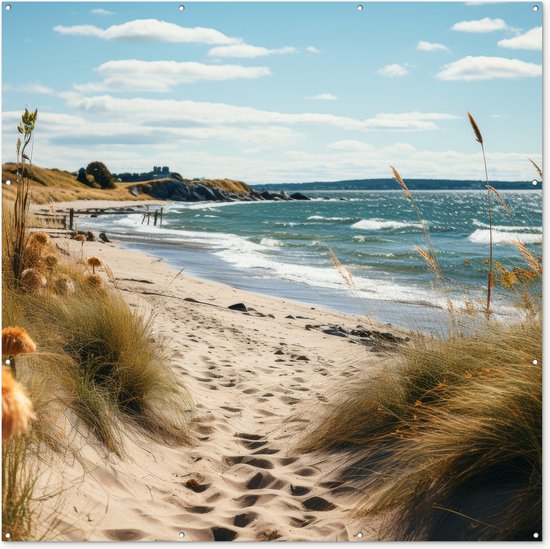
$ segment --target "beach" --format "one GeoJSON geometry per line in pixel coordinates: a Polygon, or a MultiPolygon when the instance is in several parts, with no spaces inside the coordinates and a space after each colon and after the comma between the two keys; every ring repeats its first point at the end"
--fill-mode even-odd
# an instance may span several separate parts
{"type": "MultiPolygon", "coordinates": [[[[154,337],[164,340],[176,378],[188,387],[195,401],[194,444],[186,446],[169,447],[131,430],[124,432],[124,457],[110,455],[90,437],[80,434],[72,443],[81,451],[82,458],[54,456],[48,474],[49,492],[58,494],[48,502],[59,511],[54,540],[161,540],[165,541],[250,540],[373,540],[377,535],[371,521],[353,521],[349,512],[366,496],[353,484],[337,478],[338,469],[349,457],[346,451],[299,454],[293,450],[311,420],[336,387],[352,382],[356,375],[376,371],[378,363],[394,360],[394,346],[379,345],[376,335],[369,345],[322,331],[338,325],[348,331],[359,327],[404,338],[407,333],[372,321],[363,316],[347,315],[284,299],[267,297],[180,273],[158,258],[121,248],[117,243],[85,242],[84,256],[98,255],[112,271],[118,288],[131,308],[152,316],[154,337]]],[[[78,259],[81,244],[65,238],[55,238],[56,247],[78,259]]]]}

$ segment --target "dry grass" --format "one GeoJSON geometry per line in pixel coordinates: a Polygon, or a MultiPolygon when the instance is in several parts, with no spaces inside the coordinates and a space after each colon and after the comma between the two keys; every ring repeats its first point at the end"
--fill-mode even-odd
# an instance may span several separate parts
{"type": "MultiPolygon", "coordinates": [[[[26,434],[3,440],[2,465],[3,532],[10,534],[12,540],[37,540],[47,529],[35,493],[39,471],[37,465],[46,448],[63,454],[73,452],[67,428],[78,430],[89,443],[120,455],[124,455],[123,438],[136,430],[151,438],[171,444],[188,443],[192,408],[191,398],[175,377],[170,367],[163,342],[153,337],[151,320],[130,309],[116,289],[113,279],[102,279],[99,274],[86,275],[87,265],[61,259],[45,233],[28,234],[30,191],[44,200],[74,198],[78,184],[70,174],[56,170],[29,170],[24,158],[19,162],[23,173],[32,174],[29,186],[25,177],[6,189],[2,206],[2,326],[22,327],[37,345],[34,353],[17,355],[17,380],[28,390],[36,418],[26,434]],[[87,283],[91,276],[101,280],[101,287],[87,283]],[[22,272],[26,273],[25,284],[21,284],[22,272]]],[[[2,175],[16,180],[15,165],[8,165],[2,175]]],[[[123,190],[105,191],[86,189],[90,193],[102,193],[103,197],[123,190]]],[[[94,258],[92,268],[102,267],[111,276],[99,258],[94,258]]]]}
{"type": "MultiPolygon", "coordinates": [[[[446,340],[416,334],[401,352],[351,384],[332,392],[330,402],[318,410],[311,429],[303,435],[299,449],[303,451],[346,450],[350,462],[342,464],[341,475],[369,496],[354,510],[355,516],[381,522],[379,537],[389,540],[535,540],[533,534],[542,528],[542,303],[541,297],[542,263],[523,245],[515,243],[526,265],[507,267],[495,261],[500,277],[493,277],[492,247],[490,247],[487,299],[484,317],[478,318],[472,308],[470,321],[465,317],[461,328],[454,312],[449,309],[452,331],[446,340]],[[521,299],[515,319],[500,323],[488,315],[491,305],[491,286],[498,283],[521,299]]],[[[416,249],[439,279],[440,273],[430,239],[426,234],[429,250],[416,249]]],[[[491,194],[495,195],[507,213],[506,204],[487,181],[487,205],[490,227],[492,222],[491,194]]],[[[397,170],[393,169],[395,178],[413,205],[414,199],[397,170]]],[[[474,118],[468,115],[476,139],[483,148],[483,138],[474,118]]]]}
{"type": "Polygon", "coordinates": [[[365,492],[373,495],[354,512],[359,516],[381,515],[383,519],[382,538],[395,540],[532,539],[532,533],[541,529],[542,377],[540,359],[542,351],[541,316],[537,315],[511,326],[490,324],[471,335],[454,336],[446,341],[416,336],[398,364],[392,364],[341,389],[320,415],[316,428],[302,441],[302,450],[356,447],[352,459],[363,464],[355,468],[355,484],[365,483],[365,492]],[[386,452],[383,460],[378,459],[382,451],[386,452]]]}
{"type": "MultiPolygon", "coordinates": [[[[83,200],[113,200],[136,201],[151,200],[152,197],[146,194],[135,196],[129,190],[135,186],[139,187],[150,184],[158,184],[160,180],[155,180],[147,182],[127,183],[116,183],[115,189],[100,189],[92,188],[78,181],[75,175],[64,170],[42,168],[34,166],[31,173],[30,188],[33,204],[46,204],[53,202],[83,200]]],[[[234,192],[238,194],[247,193],[251,190],[245,183],[229,180],[205,180],[200,183],[217,188],[223,191],[234,192]]],[[[13,163],[5,163],[2,168],[2,182],[9,180],[16,181],[17,165],[13,163]]],[[[2,184],[3,200],[15,200],[16,185],[8,185],[2,184]]],[[[198,181],[185,180],[187,184],[199,183],[198,181]]]]}

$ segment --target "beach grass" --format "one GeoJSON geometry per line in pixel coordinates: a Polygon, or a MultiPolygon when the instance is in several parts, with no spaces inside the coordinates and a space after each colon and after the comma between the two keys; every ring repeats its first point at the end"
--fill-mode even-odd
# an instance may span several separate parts
{"type": "MultiPolygon", "coordinates": [[[[36,115],[25,110],[23,142],[18,142],[19,166],[13,199],[3,201],[2,232],[2,318],[4,331],[24,336],[30,344],[16,356],[2,346],[17,386],[29,394],[33,409],[33,420],[18,431],[3,437],[2,454],[3,539],[18,540],[37,539],[44,525],[39,524],[35,491],[39,474],[37,464],[46,448],[58,453],[79,452],[70,447],[73,434],[67,432],[67,426],[106,454],[124,455],[124,439],[136,431],[149,438],[168,444],[182,444],[191,442],[190,428],[193,408],[191,396],[177,380],[171,369],[162,340],[152,333],[152,319],[139,310],[132,310],[121,296],[111,271],[98,257],[94,258],[92,268],[70,257],[62,258],[47,233],[28,231],[32,220],[29,213],[34,173],[24,150],[31,141],[36,115]]],[[[3,392],[3,407],[8,404],[3,392]]]]}
{"type": "MultiPolygon", "coordinates": [[[[507,267],[493,260],[493,244],[491,235],[487,276],[486,303],[476,308],[469,300],[467,311],[457,311],[450,302],[448,307],[450,334],[444,339],[417,333],[393,356],[349,385],[332,392],[330,401],[320,410],[297,446],[301,452],[345,450],[349,458],[341,469],[341,475],[361,487],[368,496],[354,509],[353,516],[379,520],[379,538],[391,540],[541,540],[542,507],[542,263],[522,243],[514,243],[519,251],[518,264],[507,267]],[[517,307],[513,319],[495,320],[495,307],[491,305],[491,290],[497,284],[510,294],[517,307]]],[[[423,225],[428,251],[416,248],[444,289],[445,278],[439,267],[427,228],[423,225]]],[[[501,196],[492,189],[486,176],[487,212],[491,234],[494,205],[490,202],[493,191],[507,216],[509,211],[501,196]]],[[[481,132],[473,117],[467,114],[475,136],[482,147],[485,173],[487,169],[481,132]]],[[[397,182],[414,206],[414,198],[397,170],[391,167],[397,182]]]]}

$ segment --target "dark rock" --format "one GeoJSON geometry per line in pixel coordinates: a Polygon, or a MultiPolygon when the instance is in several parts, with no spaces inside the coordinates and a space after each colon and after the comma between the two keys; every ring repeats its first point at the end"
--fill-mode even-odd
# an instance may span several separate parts
{"type": "Polygon", "coordinates": [[[291,199],[296,200],[310,200],[310,198],[303,194],[299,192],[296,192],[290,195],[290,197],[291,199]]]}
{"type": "Polygon", "coordinates": [[[228,308],[228,309],[242,312],[248,312],[248,310],[247,306],[243,303],[235,303],[237,304],[230,305],[228,308]]]}
{"type": "Polygon", "coordinates": [[[282,355],[285,353],[281,350],[278,350],[273,354],[278,355],[282,355]]]}
{"type": "Polygon", "coordinates": [[[93,233],[91,231],[87,231],[86,234],[86,240],[89,241],[95,241],[95,237],[93,233]]]}
{"type": "Polygon", "coordinates": [[[296,318],[292,315],[288,315],[284,318],[289,319],[294,319],[296,318]]]}
{"type": "Polygon", "coordinates": [[[297,357],[296,360],[303,361],[309,361],[309,358],[308,357],[304,355],[301,355],[297,357]]]}
{"type": "Polygon", "coordinates": [[[101,232],[100,234],[99,232],[99,239],[103,241],[104,242],[108,243],[112,242],[108,238],[105,232],[101,232]]]}

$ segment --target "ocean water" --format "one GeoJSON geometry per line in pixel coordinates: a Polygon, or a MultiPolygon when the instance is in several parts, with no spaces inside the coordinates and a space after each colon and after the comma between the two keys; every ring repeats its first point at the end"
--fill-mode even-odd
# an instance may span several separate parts
{"type": "MultiPolygon", "coordinates": [[[[385,322],[426,330],[439,331],[445,322],[445,295],[450,296],[459,308],[469,299],[481,305],[487,266],[481,262],[488,257],[489,238],[486,191],[416,191],[414,195],[420,216],[429,230],[431,240],[446,280],[446,295],[434,281],[434,277],[414,247],[426,247],[426,240],[416,212],[400,191],[307,192],[312,201],[220,203],[174,203],[166,207],[163,226],[141,225],[141,214],[99,217],[81,222],[82,226],[106,231],[108,235],[122,240],[125,245],[163,258],[177,268],[185,268],[189,274],[225,283],[236,287],[297,300],[346,312],[365,313],[385,322]],[[353,287],[348,286],[331,261],[329,247],[353,277],[353,287]]],[[[504,191],[500,194],[507,204],[512,217],[508,217],[494,198],[494,259],[508,265],[521,263],[520,253],[510,242],[516,240],[526,244],[537,255],[541,253],[542,227],[542,191],[504,191]]],[[[506,315],[513,311],[509,295],[500,293],[495,290],[495,313],[506,315]]]]}

